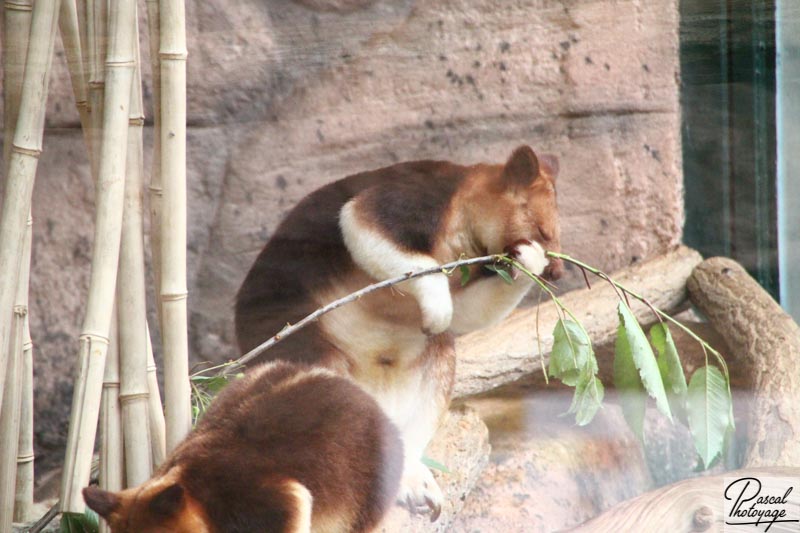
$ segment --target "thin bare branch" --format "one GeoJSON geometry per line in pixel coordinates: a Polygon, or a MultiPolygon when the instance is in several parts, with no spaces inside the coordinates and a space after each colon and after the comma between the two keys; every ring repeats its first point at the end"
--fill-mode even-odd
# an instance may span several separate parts
{"type": "Polygon", "coordinates": [[[246,364],[282,340],[302,329],[309,324],[317,320],[325,314],[347,304],[357,300],[368,294],[381,289],[393,286],[408,280],[428,275],[441,273],[450,274],[457,268],[465,266],[494,263],[501,260],[505,256],[497,255],[489,255],[480,257],[460,260],[414,272],[409,272],[399,276],[373,284],[332,302],[320,308],[294,324],[288,325],[279,332],[229,365],[225,365],[219,374],[228,374],[246,364]]]}

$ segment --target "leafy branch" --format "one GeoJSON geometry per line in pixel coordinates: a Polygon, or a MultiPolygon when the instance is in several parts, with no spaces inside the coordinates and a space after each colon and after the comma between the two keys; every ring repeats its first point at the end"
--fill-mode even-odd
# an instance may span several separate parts
{"type": "MultiPolygon", "coordinates": [[[[734,425],[729,373],[722,355],[704,340],[674,318],[654,306],[647,298],[618,282],[600,270],[562,253],[547,252],[548,256],[573,264],[581,270],[587,287],[591,289],[588,272],[611,284],[619,299],[617,310],[619,319],[614,361],[614,382],[626,420],[638,437],[644,442],[643,426],[647,394],[655,399],[656,408],[671,420],[675,417],[689,427],[698,452],[706,468],[719,456],[734,425]],[[694,372],[688,385],[675,344],[669,330],[670,323],[700,344],[705,356],[705,365],[694,372]],[[648,338],[630,308],[630,298],[636,299],[648,307],[658,321],[650,330],[648,338]],[[722,371],[708,363],[708,353],[713,354],[722,371]]],[[[580,321],[555,293],[551,283],[528,270],[511,256],[495,254],[480,257],[463,259],[399,276],[373,284],[321,307],[295,324],[288,324],[278,333],[236,360],[202,370],[192,375],[193,413],[196,420],[209,404],[213,394],[225,385],[246,364],[279,342],[330,312],[375,291],[423,276],[442,273],[449,276],[459,269],[462,286],[469,282],[471,265],[481,265],[494,272],[507,283],[514,283],[513,271],[529,277],[556,305],[558,320],[553,331],[553,345],[545,378],[554,377],[576,390],[568,412],[574,414],[577,424],[584,425],[590,422],[602,405],[604,387],[598,376],[598,364],[589,334],[580,321]]],[[[537,313],[537,343],[539,326],[537,313]]]]}

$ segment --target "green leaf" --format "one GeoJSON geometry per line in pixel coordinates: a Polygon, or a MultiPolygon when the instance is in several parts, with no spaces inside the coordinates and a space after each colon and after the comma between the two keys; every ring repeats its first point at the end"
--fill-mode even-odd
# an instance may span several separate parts
{"type": "Polygon", "coordinates": [[[687,385],[683,370],[678,353],[667,324],[662,322],[654,325],[650,331],[650,337],[653,345],[658,353],[657,362],[671,410],[680,420],[686,422],[686,405],[687,385]]]}
{"type": "Polygon", "coordinates": [[[696,450],[707,468],[722,451],[726,433],[731,425],[730,415],[731,409],[731,399],[729,395],[725,379],[721,372],[714,366],[706,366],[695,371],[691,378],[688,388],[687,405],[689,428],[694,441],[696,450]]]}
{"type": "Polygon", "coordinates": [[[97,533],[99,530],[99,517],[95,512],[87,508],[86,513],[63,513],[61,518],[60,529],[61,533],[97,533]]]}
{"type": "Polygon", "coordinates": [[[499,268],[493,265],[483,265],[486,269],[496,273],[508,284],[513,284],[513,279],[508,271],[502,268],[499,268]]]}
{"type": "Polygon", "coordinates": [[[572,403],[568,412],[575,413],[576,424],[580,426],[587,425],[594,417],[601,406],[604,395],[604,388],[601,382],[594,373],[589,372],[587,368],[581,375],[581,379],[578,381],[572,403]]]}
{"type": "Polygon", "coordinates": [[[657,408],[672,421],[672,416],[661,375],[652,349],[641,327],[626,304],[620,300],[618,307],[620,323],[618,331],[618,337],[624,337],[624,343],[617,343],[617,350],[621,348],[627,350],[626,358],[629,356],[639,373],[642,385],[649,395],[655,399],[657,408]]]}
{"type": "Polygon", "coordinates": [[[444,473],[451,473],[449,469],[441,463],[433,459],[426,456],[422,456],[421,462],[426,466],[433,469],[438,470],[444,473]]]}
{"type": "Polygon", "coordinates": [[[597,374],[597,365],[591,345],[591,341],[586,335],[580,325],[573,321],[559,319],[553,331],[554,342],[549,363],[549,375],[561,380],[565,385],[576,386],[582,370],[588,366],[590,370],[589,375],[597,374]]]}
{"type": "Polygon", "coordinates": [[[459,267],[460,271],[460,282],[462,287],[466,285],[469,282],[470,278],[470,271],[469,269],[466,265],[462,265],[459,267]]]}
{"type": "Polygon", "coordinates": [[[646,404],[646,394],[638,371],[635,365],[623,323],[621,320],[618,329],[615,347],[615,354],[613,368],[613,375],[615,387],[618,392],[619,400],[625,419],[636,436],[644,443],[644,433],[643,429],[646,404]]]}

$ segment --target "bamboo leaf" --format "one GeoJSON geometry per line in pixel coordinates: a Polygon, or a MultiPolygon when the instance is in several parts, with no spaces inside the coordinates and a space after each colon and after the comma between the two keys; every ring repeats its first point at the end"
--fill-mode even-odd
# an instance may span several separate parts
{"type": "Polygon", "coordinates": [[[655,399],[657,408],[672,421],[672,416],[661,375],[652,349],[641,327],[629,308],[623,301],[618,304],[618,312],[620,320],[620,327],[618,331],[618,339],[623,336],[625,342],[616,344],[618,348],[627,349],[626,358],[629,356],[638,371],[643,386],[649,395],[655,399]]]}
{"type": "Polygon", "coordinates": [[[628,424],[636,436],[644,442],[644,434],[643,430],[646,402],[646,394],[638,371],[635,365],[622,319],[619,324],[615,348],[615,354],[613,368],[614,383],[619,395],[619,399],[623,414],[628,424]]]}
{"type": "Polygon", "coordinates": [[[553,331],[554,342],[549,363],[549,375],[561,380],[565,385],[576,386],[582,371],[586,366],[590,367],[589,375],[594,375],[597,371],[597,364],[593,354],[590,340],[579,325],[575,321],[559,319],[553,331]]]}
{"type": "Polygon", "coordinates": [[[696,450],[707,468],[722,451],[726,433],[731,425],[730,413],[731,407],[731,399],[729,395],[725,379],[721,372],[715,366],[706,366],[695,371],[691,378],[688,388],[687,405],[689,428],[694,440],[696,450]]]}
{"type": "Polygon", "coordinates": [[[669,404],[672,411],[680,420],[686,422],[686,406],[687,384],[678,353],[667,324],[662,322],[653,326],[650,331],[651,340],[658,353],[657,363],[665,388],[669,404]]]}
{"type": "Polygon", "coordinates": [[[572,403],[568,412],[575,414],[576,424],[580,426],[587,425],[594,417],[601,406],[604,395],[604,388],[601,382],[594,373],[589,372],[587,366],[585,371],[581,373],[581,377],[578,381],[572,403]]]}
{"type": "Polygon", "coordinates": [[[459,267],[460,271],[460,283],[462,287],[466,285],[469,282],[470,278],[470,273],[469,268],[465,265],[463,265],[459,267]]]}

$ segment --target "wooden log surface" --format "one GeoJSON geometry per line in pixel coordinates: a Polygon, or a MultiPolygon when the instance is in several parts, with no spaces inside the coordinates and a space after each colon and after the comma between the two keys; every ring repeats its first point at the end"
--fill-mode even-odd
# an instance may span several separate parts
{"type": "Polygon", "coordinates": [[[749,406],[748,427],[748,444],[744,463],[747,467],[800,465],[800,347],[800,328],[769,294],[736,262],[730,259],[718,257],[706,260],[695,269],[687,283],[692,302],[706,315],[710,323],[720,332],[725,332],[727,343],[737,364],[746,365],[751,380],[752,400],[749,406]]]}
{"type": "MultiPolygon", "coordinates": [[[[543,297],[542,303],[538,307],[541,357],[536,338],[536,307],[517,310],[500,324],[462,336],[457,341],[456,349],[458,357],[454,398],[477,395],[535,372],[541,372],[542,356],[547,363],[553,342],[552,331],[558,319],[557,306],[543,297]]],[[[609,274],[612,278],[650,300],[653,305],[668,313],[678,310],[687,301],[686,282],[693,269],[702,259],[699,253],[687,247],[681,246],[672,251],[649,261],[609,274]]],[[[618,324],[617,310],[618,296],[610,284],[590,275],[592,288],[572,291],[560,297],[564,305],[573,312],[585,327],[595,345],[607,342],[615,335],[618,324]]],[[[645,323],[655,321],[651,310],[631,298],[631,304],[637,318],[645,323]]]]}
{"type": "Polygon", "coordinates": [[[685,480],[647,493],[622,503],[591,520],[569,530],[574,533],[589,532],[594,533],[630,531],[671,531],[676,532],[711,531],[723,531],[724,513],[724,498],[725,480],[746,477],[800,477],[800,468],[780,467],[766,468],[762,467],[731,471],[720,475],[701,477],[685,480]]]}

